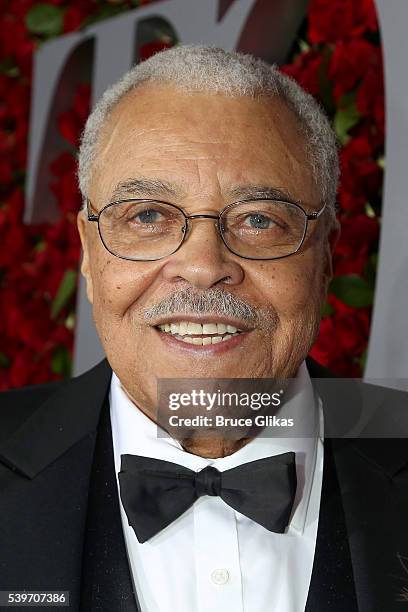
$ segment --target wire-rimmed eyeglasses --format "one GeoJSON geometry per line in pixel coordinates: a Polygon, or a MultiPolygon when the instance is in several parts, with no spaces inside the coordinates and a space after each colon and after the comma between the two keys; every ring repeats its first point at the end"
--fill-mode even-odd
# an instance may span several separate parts
{"type": "Polygon", "coordinates": [[[123,259],[135,261],[151,261],[158,260],[173,254],[181,247],[190,232],[192,219],[213,219],[224,244],[231,252],[240,257],[253,260],[271,260],[287,257],[299,251],[307,234],[308,222],[317,220],[325,209],[326,204],[316,212],[308,213],[298,203],[268,198],[244,200],[228,204],[217,215],[205,214],[186,215],[184,211],[175,204],[159,200],[131,198],[108,203],[96,215],[92,209],[91,201],[87,199],[87,209],[88,221],[97,222],[100,239],[107,250],[113,255],[123,259]]]}

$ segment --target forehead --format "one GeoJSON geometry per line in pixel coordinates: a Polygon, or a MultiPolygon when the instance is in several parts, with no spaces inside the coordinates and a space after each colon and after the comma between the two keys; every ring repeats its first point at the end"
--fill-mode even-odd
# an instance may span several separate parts
{"type": "Polygon", "coordinates": [[[278,98],[229,97],[225,95],[196,92],[189,94],[169,85],[148,84],[140,87],[123,97],[113,110],[105,124],[100,137],[91,183],[90,195],[107,200],[112,197],[118,184],[139,177],[148,177],[172,184],[182,197],[197,193],[204,197],[217,191],[223,194],[234,189],[238,185],[265,185],[288,190],[298,201],[313,201],[317,195],[308,159],[305,140],[298,123],[291,110],[278,98]]]}

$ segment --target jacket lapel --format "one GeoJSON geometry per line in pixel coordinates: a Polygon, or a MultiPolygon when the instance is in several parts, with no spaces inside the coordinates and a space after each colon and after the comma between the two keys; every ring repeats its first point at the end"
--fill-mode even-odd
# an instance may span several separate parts
{"type": "MultiPolygon", "coordinates": [[[[27,418],[14,434],[0,444],[0,460],[27,478],[33,479],[57,459],[87,435],[95,433],[99,419],[102,405],[109,388],[112,371],[107,361],[103,360],[91,370],[79,377],[65,381],[46,401],[27,418]]],[[[32,394],[35,399],[35,386],[32,394]]]]}
{"type": "Polygon", "coordinates": [[[86,527],[85,531],[81,586],[81,610],[92,612],[99,610],[111,610],[117,612],[135,612],[139,611],[132,588],[132,581],[122,527],[115,471],[109,405],[106,398],[101,414],[90,481],[86,527]]]}
{"type": "Polygon", "coordinates": [[[353,573],[343,508],[331,444],[331,440],[325,440],[323,478],[318,530],[314,560],[311,580],[305,612],[325,612],[329,610],[333,612],[354,612],[358,610],[357,605],[353,573]]]}

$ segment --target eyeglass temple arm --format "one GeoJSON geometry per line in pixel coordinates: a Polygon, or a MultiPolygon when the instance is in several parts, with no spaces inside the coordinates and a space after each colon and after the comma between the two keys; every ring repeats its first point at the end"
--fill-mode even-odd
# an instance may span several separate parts
{"type": "Polygon", "coordinates": [[[98,219],[99,215],[92,214],[90,211],[92,209],[92,205],[89,199],[89,198],[86,199],[87,215],[88,221],[98,221],[98,219]]]}
{"type": "Polygon", "coordinates": [[[326,202],[321,209],[315,212],[307,214],[306,216],[307,220],[312,220],[310,221],[316,220],[318,219],[325,209],[326,207],[326,202]]]}

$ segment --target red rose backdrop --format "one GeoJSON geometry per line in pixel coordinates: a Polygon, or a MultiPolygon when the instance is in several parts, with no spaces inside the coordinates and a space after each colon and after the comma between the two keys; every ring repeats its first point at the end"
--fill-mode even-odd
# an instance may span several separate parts
{"type": "MultiPolygon", "coordinates": [[[[32,59],[35,48],[50,38],[85,27],[92,23],[143,4],[143,0],[51,0],[44,2],[29,0],[1,0],[0,32],[0,390],[70,376],[75,322],[75,297],[80,254],[80,247],[76,227],[76,214],[81,202],[75,176],[78,138],[89,111],[90,87],[85,82],[72,95],[71,109],[59,116],[58,127],[67,144],[66,151],[53,161],[51,168],[54,179],[49,187],[57,198],[62,215],[57,224],[24,225],[22,221],[26,164],[32,59]]],[[[361,376],[369,333],[377,257],[384,157],[384,101],[381,48],[375,8],[372,0],[311,0],[306,19],[287,64],[281,68],[316,97],[328,113],[339,139],[342,174],[338,202],[342,233],[335,255],[335,273],[317,341],[311,353],[314,357],[340,375],[361,376]]],[[[141,60],[176,42],[164,35],[140,50],[141,60]]]]}

